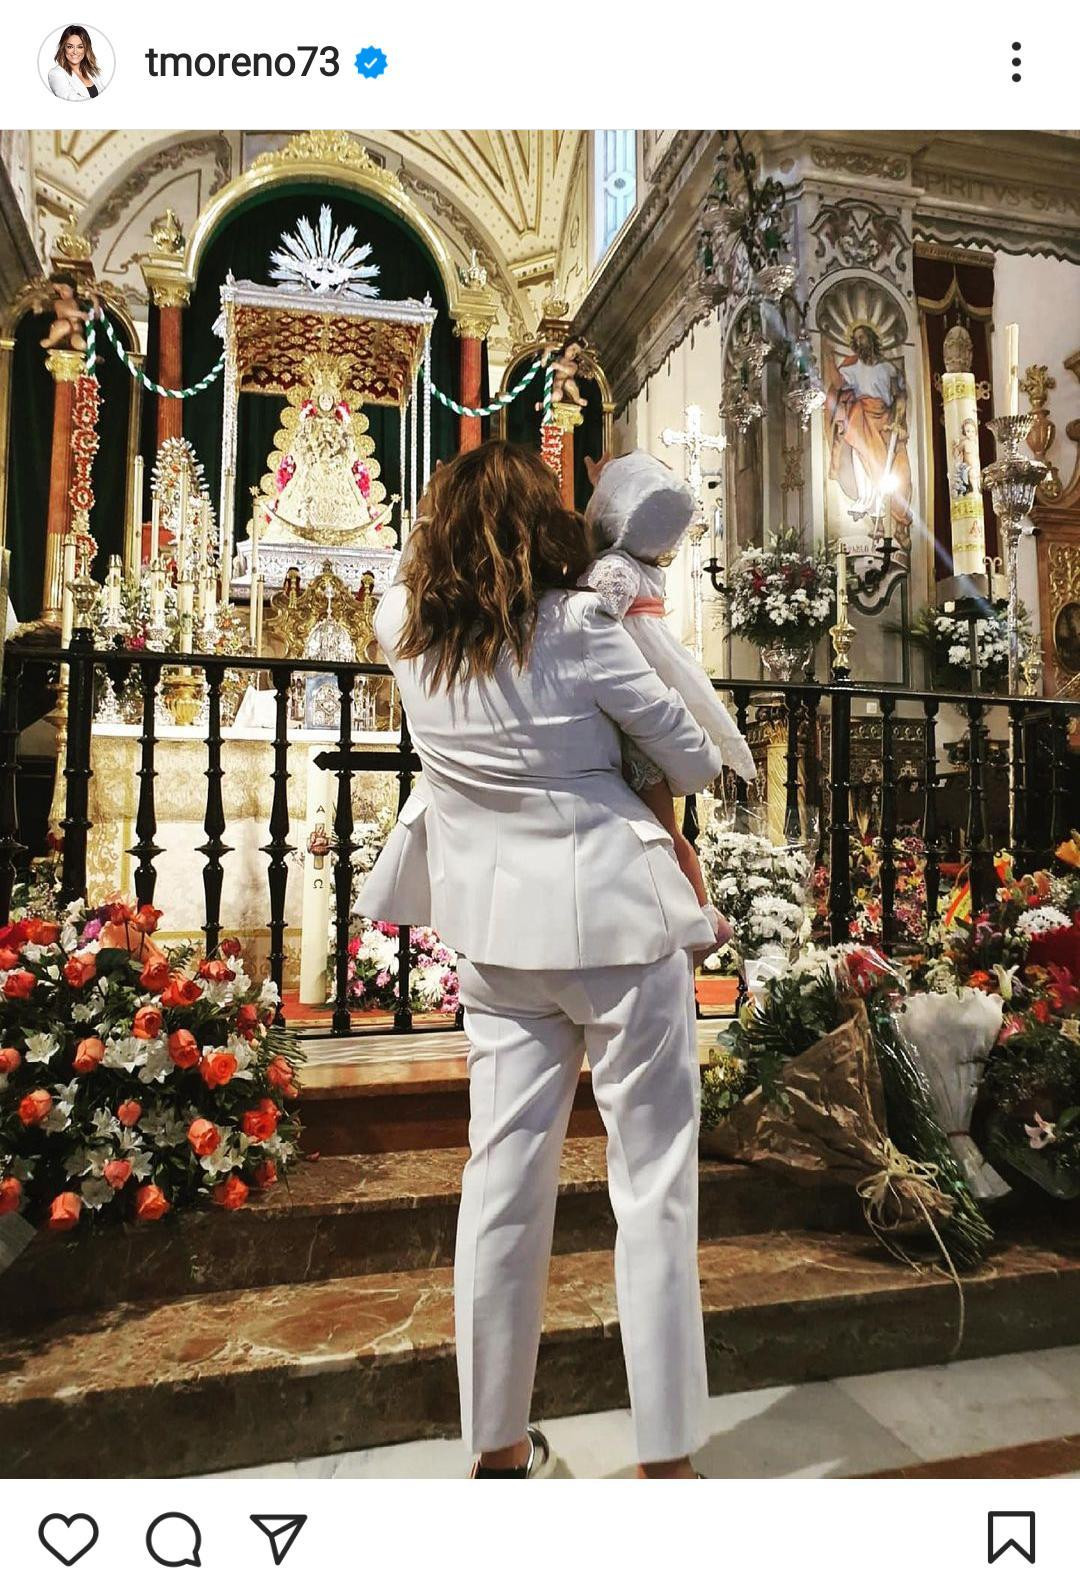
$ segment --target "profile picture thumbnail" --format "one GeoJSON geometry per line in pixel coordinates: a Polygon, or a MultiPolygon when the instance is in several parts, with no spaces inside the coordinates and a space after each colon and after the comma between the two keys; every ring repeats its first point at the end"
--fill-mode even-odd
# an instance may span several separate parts
{"type": "Polygon", "coordinates": [[[39,57],[39,69],[52,94],[60,100],[77,101],[96,99],[107,87],[113,75],[114,55],[111,45],[99,29],[80,23],[72,23],[52,32],[42,45],[39,57]]]}

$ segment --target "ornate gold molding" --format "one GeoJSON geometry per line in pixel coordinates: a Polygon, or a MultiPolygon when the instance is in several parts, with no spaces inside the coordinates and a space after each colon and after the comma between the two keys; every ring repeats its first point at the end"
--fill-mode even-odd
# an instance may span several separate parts
{"type": "Polygon", "coordinates": [[[187,282],[153,280],[145,264],[143,270],[152,302],[158,308],[184,308],[190,304],[191,288],[187,282]]]}
{"type": "Polygon", "coordinates": [[[453,333],[457,338],[485,340],[495,319],[466,314],[459,314],[453,321],[453,333]]]}
{"type": "Polygon", "coordinates": [[[357,171],[376,184],[400,192],[402,185],[396,173],[379,164],[349,132],[342,130],[316,130],[295,134],[283,149],[264,152],[251,163],[250,171],[274,171],[300,164],[331,164],[357,171]]]}
{"type": "Polygon", "coordinates": [[[68,349],[54,349],[47,354],[45,362],[46,369],[57,383],[75,383],[86,371],[86,355],[81,352],[68,349]]]}

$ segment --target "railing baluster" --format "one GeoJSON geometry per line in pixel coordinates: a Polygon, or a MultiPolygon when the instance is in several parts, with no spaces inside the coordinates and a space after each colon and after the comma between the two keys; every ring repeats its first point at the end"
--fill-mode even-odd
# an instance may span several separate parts
{"type": "Polygon", "coordinates": [[[349,1034],[351,1026],[348,978],[348,958],[352,905],[352,866],[353,844],[352,773],[350,755],[352,728],[352,705],[355,676],[350,671],[338,675],[339,699],[339,729],[336,774],[336,802],[334,822],[334,864],[335,898],[334,919],[335,1003],[332,1024],[335,1034],[349,1034]]]}
{"type": "Polygon", "coordinates": [[[967,846],[968,867],[973,917],[991,902],[995,886],[993,854],[987,816],[984,757],[984,748],[982,736],[985,704],[981,696],[972,696],[967,705],[969,728],[969,790],[967,846]]]}
{"type": "Polygon", "coordinates": [[[784,696],[786,720],[785,794],[784,832],[786,841],[790,844],[800,843],[802,834],[799,801],[799,733],[801,717],[801,700],[797,693],[785,689],[784,696]]]}
{"type": "Polygon", "coordinates": [[[204,773],[207,783],[206,805],[203,826],[206,836],[206,842],[196,850],[205,856],[203,876],[206,951],[209,956],[218,949],[221,931],[220,912],[224,873],[221,859],[233,849],[222,841],[226,828],[221,785],[224,775],[222,767],[221,707],[221,690],[225,665],[207,662],[205,670],[208,703],[207,768],[204,773]]]}
{"type": "MultiPolygon", "coordinates": [[[[275,729],[273,743],[274,766],[271,775],[274,788],[269,825],[269,842],[261,850],[268,855],[267,878],[271,914],[269,922],[270,947],[269,956],[270,977],[281,992],[284,978],[285,964],[286,895],[288,874],[288,858],[295,849],[288,842],[290,823],[288,803],[288,727],[289,697],[292,672],[291,667],[276,665],[270,669],[275,697],[275,729]]],[[[279,1000],[276,1022],[284,1023],[282,1004],[279,1000]]]]}
{"type": "Polygon", "coordinates": [[[897,796],[894,739],[895,699],[883,694],[880,699],[881,711],[882,796],[881,801],[880,856],[880,882],[882,917],[882,944],[888,950],[895,942],[897,796]]]}
{"type": "MultiPolygon", "coordinates": [[[[411,921],[398,923],[398,974],[397,997],[393,1026],[396,1032],[409,1033],[414,1028],[411,1006],[411,924],[431,921],[411,921]]],[[[403,809],[412,789],[413,777],[411,765],[412,743],[406,714],[402,704],[400,715],[398,786],[398,814],[403,809]]]]}
{"type": "Polygon", "coordinates": [[[138,860],[133,881],[138,904],[153,904],[157,878],[154,860],[163,851],[155,842],[157,827],[154,784],[155,780],[156,708],[157,690],[162,668],[161,661],[149,660],[140,664],[143,709],[140,764],[137,774],[140,786],[135,825],[137,841],[129,853],[138,860]]]}
{"type": "Polygon", "coordinates": [[[86,895],[89,786],[91,774],[91,738],[93,718],[94,664],[93,638],[90,629],[80,628],[73,634],[69,648],[72,657],[68,666],[68,706],[65,771],[65,812],[61,824],[64,834],[60,894],[61,902],[65,904],[86,895]]]}
{"type": "Polygon", "coordinates": [[[1031,850],[1029,841],[1028,818],[1027,764],[1026,758],[1023,708],[1017,701],[1009,705],[1009,765],[1010,787],[1009,818],[1009,840],[1016,873],[1023,874],[1030,868],[1031,850]]]}
{"type": "Polygon", "coordinates": [[[928,698],[923,701],[924,717],[924,796],[922,834],[925,856],[926,926],[928,935],[937,917],[940,888],[940,866],[942,855],[938,811],[937,728],[938,704],[936,699],[928,698]]]}
{"type": "MultiPolygon", "coordinates": [[[[745,737],[747,732],[749,707],[751,695],[747,687],[736,687],[732,690],[735,707],[735,717],[739,732],[745,737]]],[[[735,782],[736,813],[735,828],[744,833],[748,827],[747,803],[748,799],[748,783],[737,776],[735,782]]]]}
{"type": "Polygon", "coordinates": [[[1069,709],[1051,706],[1049,726],[1051,763],[1051,794],[1048,839],[1048,860],[1058,843],[1069,834],[1068,785],[1068,729],[1069,709]]]}
{"type": "Polygon", "coordinates": [[[2,689],[4,694],[0,700],[0,851],[0,925],[9,922],[12,891],[18,876],[20,856],[28,850],[19,840],[18,813],[16,791],[18,768],[17,754],[19,733],[18,712],[23,663],[18,654],[10,651],[4,657],[2,689]]]}
{"type": "Polygon", "coordinates": [[[830,770],[831,794],[829,832],[830,867],[829,896],[830,935],[833,944],[841,944],[849,939],[853,908],[851,876],[850,765],[851,694],[843,684],[837,684],[831,693],[830,770]]]}

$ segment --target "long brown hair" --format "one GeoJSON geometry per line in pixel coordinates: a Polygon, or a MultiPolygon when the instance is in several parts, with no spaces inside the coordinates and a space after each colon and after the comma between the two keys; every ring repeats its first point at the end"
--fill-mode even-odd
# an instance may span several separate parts
{"type": "Polygon", "coordinates": [[[73,25],[65,28],[60,39],[54,61],[71,75],[75,75],[66,57],[66,44],[71,37],[78,37],[84,46],[84,56],[81,66],[88,76],[93,77],[100,75],[100,68],[96,60],[88,31],[82,25],[73,25]]]}
{"type": "Polygon", "coordinates": [[[408,594],[408,610],[397,653],[403,658],[429,657],[429,686],[491,676],[505,648],[520,667],[526,663],[534,635],[539,597],[548,589],[574,587],[589,559],[583,518],[563,505],[553,473],[537,454],[515,444],[493,439],[439,467],[430,479],[401,575],[408,594]]]}

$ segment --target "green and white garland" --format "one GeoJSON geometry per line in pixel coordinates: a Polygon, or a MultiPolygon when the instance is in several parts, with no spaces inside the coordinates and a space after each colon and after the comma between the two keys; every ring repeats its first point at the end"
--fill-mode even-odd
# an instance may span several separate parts
{"type": "Polygon", "coordinates": [[[120,342],[112,325],[99,308],[91,315],[87,332],[86,364],[88,373],[93,373],[97,358],[96,347],[96,327],[99,322],[103,325],[106,335],[124,366],[133,377],[139,380],[146,389],[164,398],[184,399],[200,393],[211,385],[223,371],[225,362],[224,352],[207,375],[189,387],[182,389],[168,389],[148,377],[143,370],[133,363],[130,355],[120,342]]]}
{"type": "MultiPolygon", "coordinates": [[[[200,393],[211,385],[223,371],[225,362],[224,352],[206,376],[184,389],[168,389],[153,380],[133,362],[130,355],[120,342],[111,323],[99,309],[91,315],[87,333],[86,365],[88,374],[93,372],[97,359],[97,324],[102,323],[108,339],[128,372],[149,391],[165,398],[186,399],[200,393]]],[[[498,396],[485,407],[475,408],[462,405],[432,384],[430,393],[457,416],[476,418],[486,417],[509,405],[522,394],[545,363],[545,355],[535,359],[521,379],[508,391],[498,396]]],[[[545,377],[543,405],[545,423],[549,420],[555,369],[551,363],[545,377]]]]}

